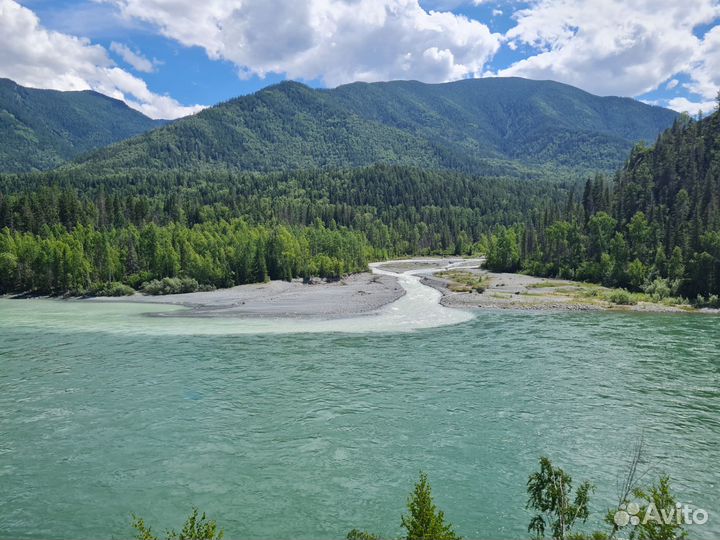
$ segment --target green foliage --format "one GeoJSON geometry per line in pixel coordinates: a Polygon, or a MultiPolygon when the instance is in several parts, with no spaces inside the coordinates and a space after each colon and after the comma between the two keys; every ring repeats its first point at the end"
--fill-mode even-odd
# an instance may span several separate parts
{"type": "Polygon", "coordinates": [[[25,88],[7,79],[0,79],[0,172],[15,172],[50,169],[89,151],[126,139],[160,126],[166,122],[151,120],[122,102],[94,92],[63,92],[25,88]]]}
{"type": "Polygon", "coordinates": [[[117,297],[134,295],[135,291],[132,287],[119,282],[110,282],[108,283],[97,283],[90,286],[86,293],[87,296],[103,297],[117,297]]]}
{"type": "Polygon", "coordinates": [[[488,283],[485,275],[478,275],[468,271],[460,270],[448,270],[442,272],[434,273],[435,276],[448,280],[449,283],[448,287],[452,292],[482,293],[486,290],[488,283]]]}
{"type": "Polygon", "coordinates": [[[571,171],[596,169],[613,170],[621,165],[633,144],[641,140],[652,141],[675,120],[677,113],[626,99],[596,97],[564,84],[511,78],[464,80],[437,86],[407,81],[350,84],[331,90],[315,90],[294,82],[285,82],[230,101],[147,134],[101,150],[70,166],[75,171],[105,176],[121,170],[227,170],[262,171],[360,167],[379,163],[407,165],[430,169],[453,169],[493,176],[536,177],[567,176],[571,171]]]}
{"type": "Polygon", "coordinates": [[[634,290],[641,290],[646,282],[651,269],[638,259],[636,259],[627,266],[627,281],[634,290]]]}
{"type": "Polygon", "coordinates": [[[654,302],[658,302],[664,300],[672,295],[672,290],[667,279],[657,278],[644,287],[644,292],[649,295],[650,295],[654,302]]]}
{"type": "Polygon", "coordinates": [[[608,299],[613,303],[619,305],[635,305],[637,302],[629,292],[623,289],[619,289],[614,291],[610,294],[608,299]]]}
{"type": "Polygon", "coordinates": [[[141,287],[146,294],[165,294],[189,292],[215,287],[225,287],[268,279],[289,279],[308,276],[335,278],[346,273],[360,272],[367,269],[367,257],[372,251],[364,235],[341,228],[329,229],[319,222],[310,227],[251,226],[241,219],[200,224],[190,227],[175,224],[159,227],[152,223],[139,229],[132,226],[102,231],[80,225],[69,232],[62,225],[44,229],[41,234],[24,233],[7,229],[0,231],[0,291],[51,294],[102,295],[129,294],[132,287],[141,287]],[[118,281],[124,285],[107,285],[118,281]]]}
{"type": "Polygon", "coordinates": [[[716,295],[711,295],[707,298],[699,296],[696,301],[696,305],[700,307],[715,309],[720,309],[720,296],[716,295]]]}
{"type": "MultiPolygon", "coordinates": [[[[218,530],[217,523],[213,520],[209,520],[204,512],[200,516],[198,509],[194,508],[192,514],[188,517],[183,525],[182,529],[179,533],[174,530],[167,531],[166,536],[166,540],[222,540],[224,534],[222,530],[218,530]]],[[[136,531],[135,539],[139,540],[158,540],[157,536],[153,534],[151,528],[146,525],[143,519],[133,515],[132,518],[132,526],[136,531]]]]}
{"type": "MultiPolygon", "coordinates": [[[[678,304],[681,298],[697,298],[696,305],[707,305],[713,296],[720,296],[720,112],[698,122],[684,119],[662,134],[654,148],[639,146],[634,149],[626,165],[611,182],[599,175],[587,181],[581,201],[576,201],[572,191],[565,205],[549,204],[512,228],[517,231],[520,249],[519,266],[527,272],[541,276],[573,278],[626,289],[634,294],[645,290],[652,299],[660,301],[673,297],[678,304]]],[[[501,228],[482,243],[500,268],[508,267],[492,250],[503,244],[506,230],[501,228]]],[[[620,303],[634,302],[637,297],[628,293],[615,293],[620,303]]]]}
{"type": "Polygon", "coordinates": [[[357,529],[353,529],[346,535],[346,540],[381,540],[379,536],[373,534],[366,531],[362,531],[357,529]]]}
{"type": "Polygon", "coordinates": [[[436,508],[433,499],[430,485],[426,474],[421,471],[419,481],[415,486],[413,493],[409,497],[407,505],[409,514],[402,516],[402,525],[407,531],[406,540],[458,540],[459,538],[454,531],[452,525],[445,522],[444,513],[436,508]]]}
{"type": "Polygon", "coordinates": [[[190,278],[172,278],[166,277],[160,280],[155,279],[148,282],[143,283],[140,290],[147,295],[159,295],[178,294],[189,293],[198,291],[200,287],[196,279],[190,278]]]}
{"type": "Polygon", "coordinates": [[[492,271],[499,272],[513,272],[518,269],[520,261],[520,249],[519,240],[515,230],[501,227],[498,232],[491,236],[487,242],[487,249],[485,266],[492,271]]]}
{"type": "Polygon", "coordinates": [[[635,497],[643,501],[638,514],[639,524],[634,527],[630,535],[630,540],[682,540],[687,538],[687,532],[684,528],[684,517],[681,512],[676,506],[676,500],[670,489],[669,476],[662,476],[657,484],[647,489],[638,488],[633,493],[635,497]],[[672,516],[671,520],[666,518],[672,516]]]}
{"type": "Polygon", "coordinates": [[[527,484],[528,499],[527,508],[538,512],[532,519],[528,527],[528,531],[534,533],[538,539],[544,537],[546,530],[550,529],[553,539],[564,540],[571,537],[572,528],[578,522],[585,522],[589,515],[588,503],[590,494],[593,490],[593,486],[588,482],[583,482],[577,489],[573,498],[572,478],[560,468],[555,468],[547,457],[541,457],[540,462],[540,470],[530,475],[527,484]]]}
{"type": "MultiPolygon", "coordinates": [[[[432,495],[431,487],[426,473],[420,471],[420,477],[407,501],[408,514],[402,516],[401,521],[402,527],[406,529],[406,540],[462,540],[455,532],[452,525],[445,522],[444,513],[436,508],[432,495]]],[[[380,537],[371,533],[357,529],[352,529],[347,536],[347,540],[380,540],[380,537]]]]}
{"type": "Polygon", "coordinates": [[[377,166],[353,171],[303,172],[271,175],[167,173],[135,177],[125,174],[99,180],[65,173],[0,177],[0,225],[0,290],[82,294],[94,282],[120,281],[138,290],[144,282],[167,277],[190,277],[202,284],[219,287],[250,282],[317,275],[332,278],[364,269],[369,258],[380,259],[395,255],[453,253],[457,248],[456,238],[463,238],[467,250],[497,223],[509,224],[535,212],[549,198],[562,198],[566,192],[564,185],[525,182],[499,178],[477,178],[449,172],[431,172],[399,167],[377,166]],[[48,188],[41,184],[50,179],[58,183],[48,188]]]}

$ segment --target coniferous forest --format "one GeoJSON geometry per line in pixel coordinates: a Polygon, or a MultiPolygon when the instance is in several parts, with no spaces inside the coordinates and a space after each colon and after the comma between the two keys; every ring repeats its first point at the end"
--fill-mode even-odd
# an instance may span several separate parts
{"type": "Polygon", "coordinates": [[[490,269],[511,271],[522,270],[535,275],[570,278],[651,293],[657,297],[680,296],[702,304],[706,300],[717,306],[720,292],[720,112],[697,122],[684,116],[660,137],[654,147],[637,146],[633,149],[624,168],[610,179],[599,175],[587,181],[582,192],[572,193],[564,207],[551,208],[511,227],[500,227],[483,240],[490,269]]]}
{"type": "Polygon", "coordinates": [[[150,174],[140,179],[122,175],[109,179],[80,179],[64,171],[42,175],[7,175],[1,179],[0,203],[0,285],[4,291],[29,291],[52,294],[105,292],[107,283],[119,282],[136,288],[151,280],[179,277],[195,280],[200,286],[223,287],[272,279],[318,276],[333,277],[366,269],[368,260],[420,253],[470,254],[478,240],[500,223],[509,226],[566,193],[567,185],[529,182],[512,179],[471,177],[451,172],[433,172],[398,166],[376,166],[358,170],[271,174],[177,173],[150,174]]]}

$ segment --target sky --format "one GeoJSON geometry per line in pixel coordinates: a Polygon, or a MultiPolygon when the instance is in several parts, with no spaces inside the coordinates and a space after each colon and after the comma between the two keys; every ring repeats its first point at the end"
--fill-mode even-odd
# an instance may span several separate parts
{"type": "Polygon", "coordinates": [[[166,0],[0,0],[0,75],[25,86],[63,90],[94,90],[121,100],[152,118],[174,119],[289,78],[316,87],[333,87],[351,82],[408,79],[437,83],[476,77],[511,76],[560,81],[598,95],[618,95],[694,114],[713,111],[720,86],[720,0],[166,0]]]}

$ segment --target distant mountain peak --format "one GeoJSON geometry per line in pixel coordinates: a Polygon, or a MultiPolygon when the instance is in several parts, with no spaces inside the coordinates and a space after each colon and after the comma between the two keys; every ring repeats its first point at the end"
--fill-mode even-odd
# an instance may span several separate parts
{"type": "Polygon", "coordinates": [[[67,92],[23,87],[11,80],[5,78],[0,80],[0,172],[19,172],[50,169],[90,151],[121,141],[166,124],[164,121],[156,121],[131,108],[124,102],[91,90],[67,92]]]}

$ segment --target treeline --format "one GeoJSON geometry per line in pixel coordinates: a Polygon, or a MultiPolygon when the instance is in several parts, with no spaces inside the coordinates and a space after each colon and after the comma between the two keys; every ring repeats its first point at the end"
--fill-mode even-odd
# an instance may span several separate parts
{"type": "Polygon", "coordinates": [[[75,175],[64,170],[38,174],[0,176],[0,230],[4,230],[1,247],[3,291],[74,292],[88,290],[88,285],[116,281],[135,287],[147,280],[176,276],[196,279],[200,285],[224,286],[261,280],[310,275],[329,276],[363,270],[368,256],[378,259],[401,255],[445,253],[461,255],[472,252],[478,240],[498,223],[509,225],[536,211],[553,198],[564,198],[568,188],[561,184],[528,183],[504,178],[475,178],[456,173],[427,171],[404,167],[377,166],[349,171],[313,171],[266,175],[220,172],[121,174],[100,179],[75,175]],[[303,245],[292,250],[298,263],[275,262],[274,237],[288,233],[299,240],[314,235],[335,235],[343,250],[332,247],[332,242],[311,244],[310,255],[303,245]],[[248,265],[229,262],[218,246],[242,252],[243,260],[266,260],[267,272],[246,270],[248,265]],[[155,255],[142,239],[156,234],[166,256],[155,255]],[[241,238],[227,232],[227,223],[242,230],[241,238]],[[180,260],[180,265],[157,263],[168,258],[180,260]],[[194,251],[200,254],[203,264],[195,263],[194,251]],[[212,233],[220,239],[206,240],[212,233]]]}
{"type": "Polygon", "coordinates": [[[447,250],[462,233],[475,240],[496,224],[513,224],[546,201],[565,198],[568,186],[555,183],[530,183],[515,179],[474,177],[446,171],[430,171],[405,167],[379,165],[362,169],[335,171],[310,171],[262,175],[258,174],[225,172],[146,172],[141,175],[122,173],[108,177],[83,176],[66,171],[21,175],[0,175],[0,227],[38,233],[43,225],[63,224],[68,229],[80,224],[105,229],[132,224],[139,227],[151,222],[162,224],[173,222],[187,225],[241,217],[253,223],[266,223],[274,220],[291,225],[310,225],[318,218],[330,227],[333,223],[366,232],[373,244],[380,248],[411,252],[426,250],[447,250]]]}
{"type": "Polygon", "coordinates": [[[484,239],[483,246],[488,255],[488,266],[495,270],[514,271],[520,269],[532,274],[590,281],[637,291],[643,290],[659,297],[680,296],[703,303],[709,298],[717,305],[720,292],[720,112],[697,122],[685,116],[659,138],[654,148],[639,146],[634,149],[624,169],[618,173],[612,182],[601,176],[588,181],[582,195],[568,197],[567,205],[550,207],[511,227],[500,227],[484,239]]]}
{"type": "Polygon", "coordinates": [[[145,285],[149,292],[174,282],[156,283],[164,278],[185,278],[176,282],[187,293],[187,283],[208,287],[225,287],[274,279],[288,279],[311,276],[334,277],[367,269],[367,259],[377,257],[362,234],[343,228],[328,229],[320,221],[309,227],[250,225],[243,219],[197,224],[191,227],[177,223],[160,226],[150,222],[139,229],[133,225],[103,230],[81,224],[70,230],[62,225],[46,226],[37,234],[4,228],[0,234],[0,292],[31,292],[47,294],[127,294],[129,288],[138,289],[145,285]]]}

